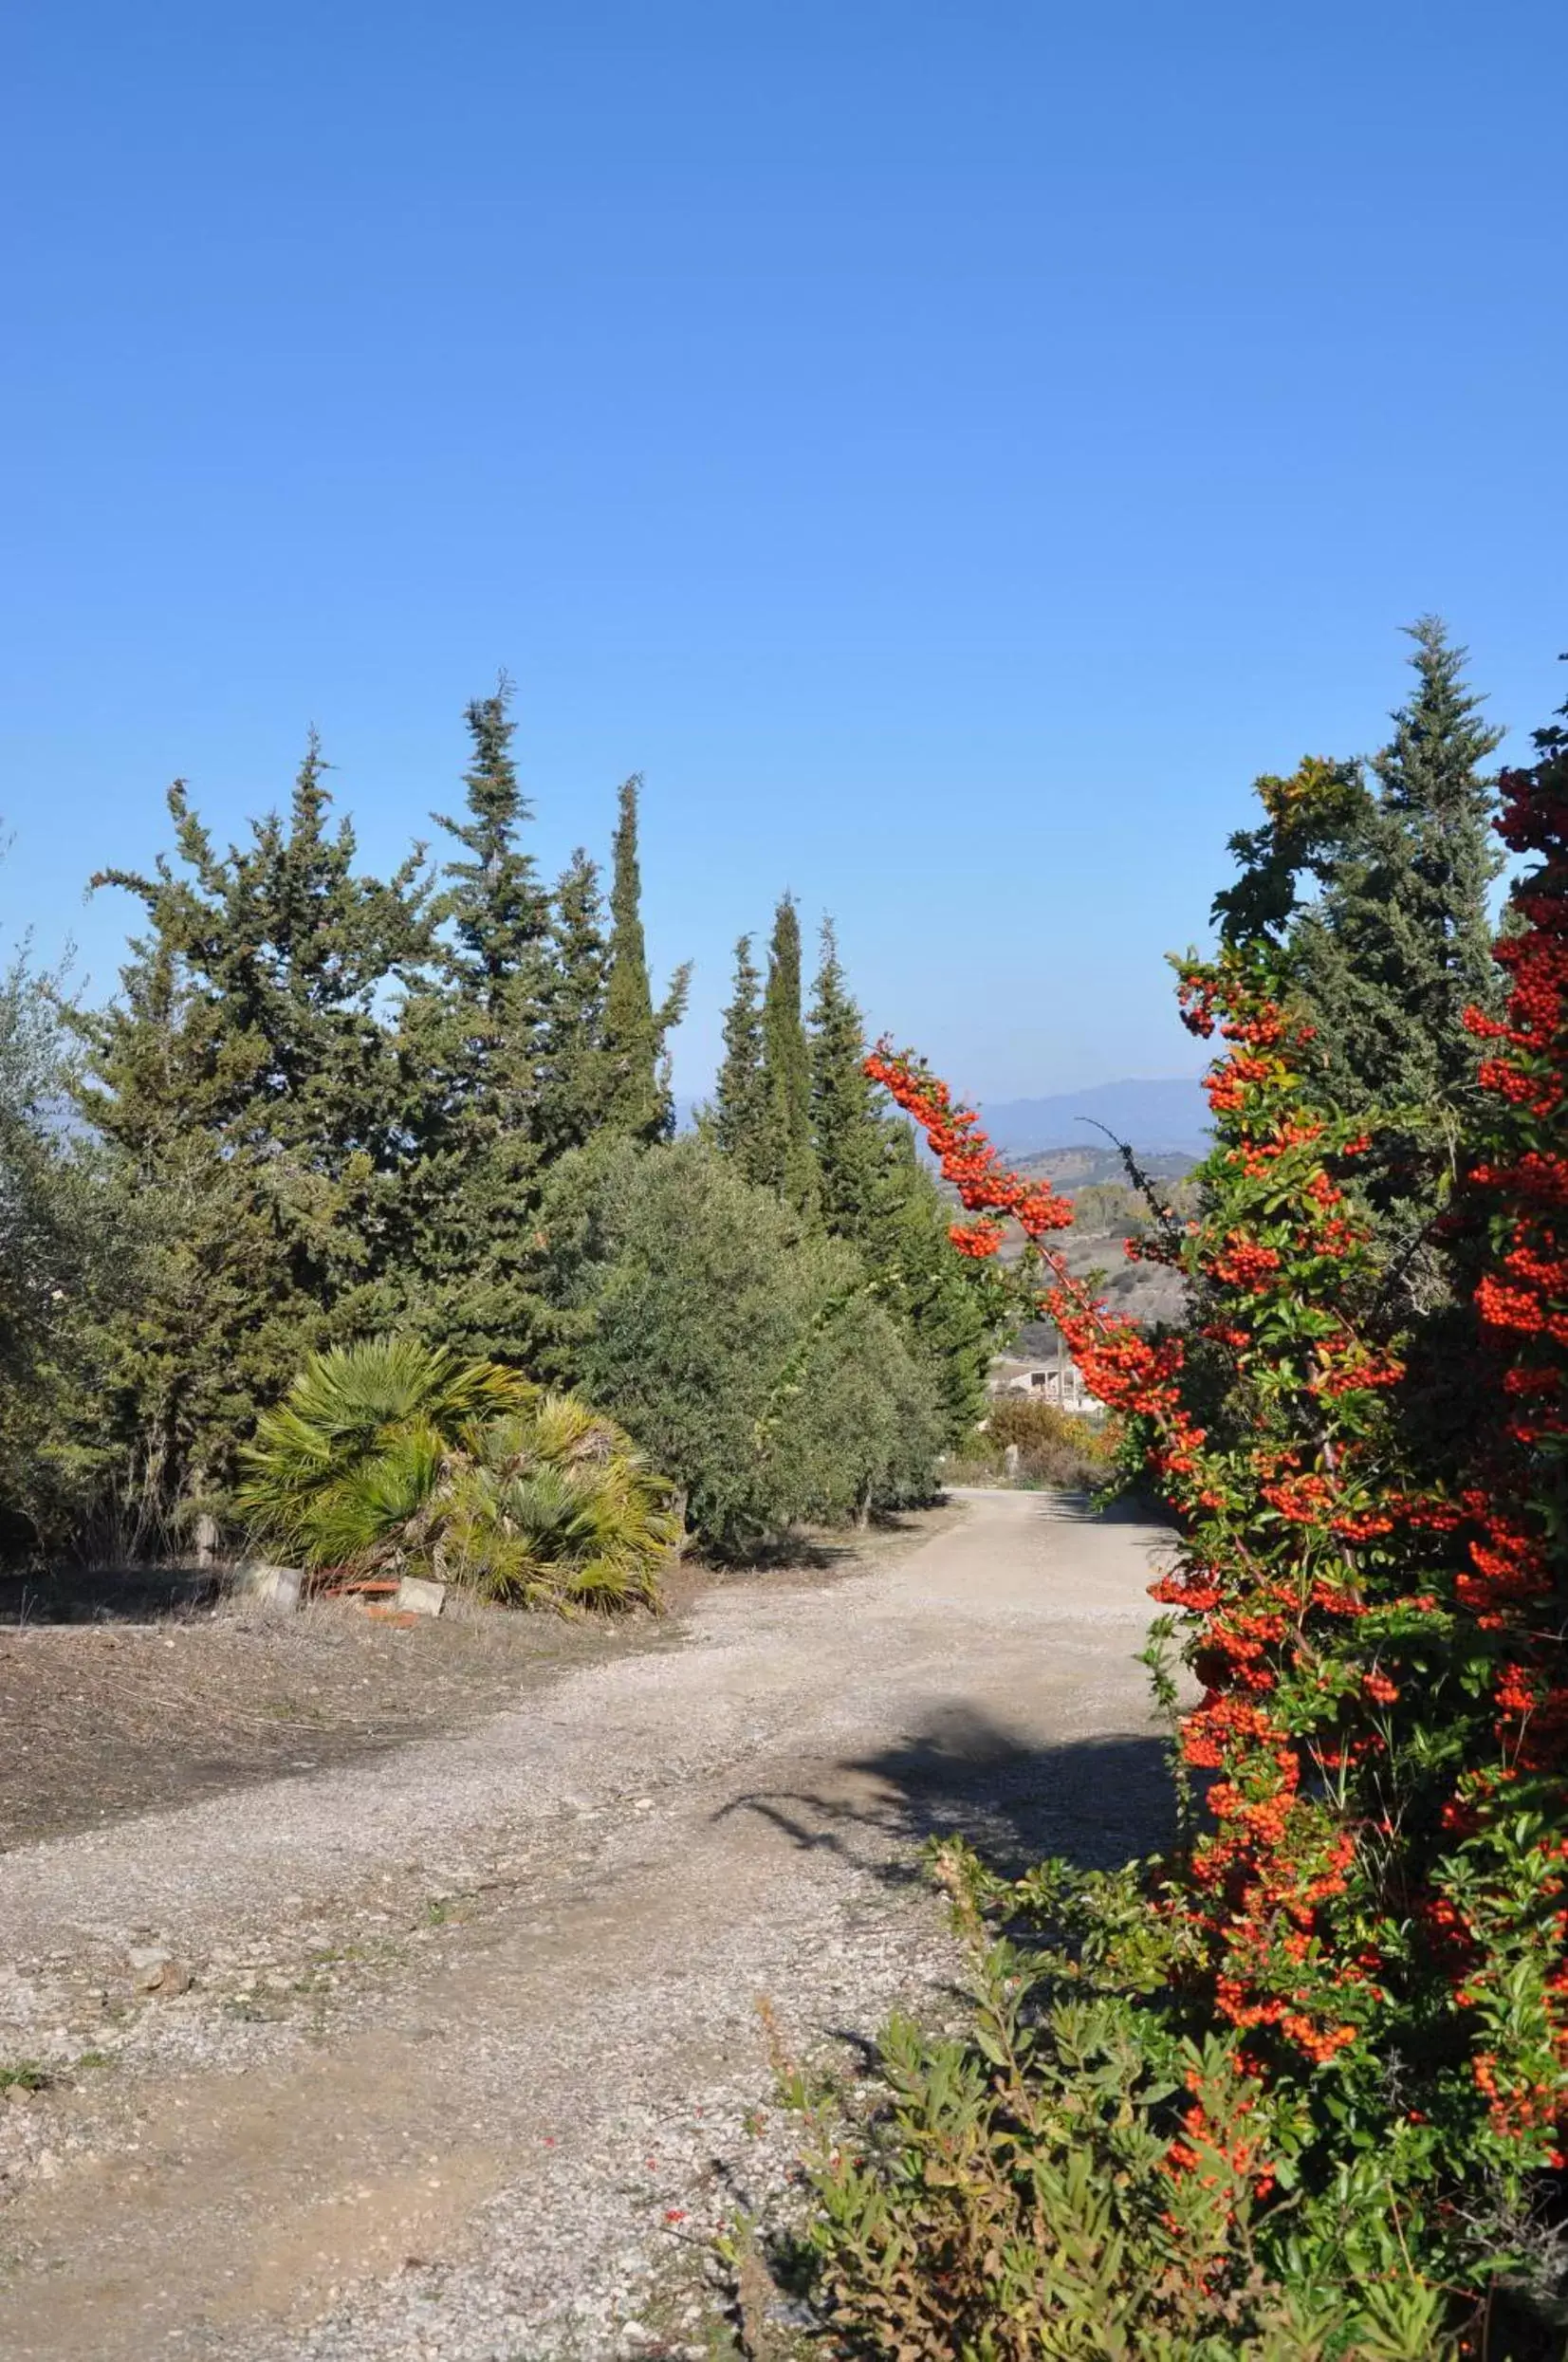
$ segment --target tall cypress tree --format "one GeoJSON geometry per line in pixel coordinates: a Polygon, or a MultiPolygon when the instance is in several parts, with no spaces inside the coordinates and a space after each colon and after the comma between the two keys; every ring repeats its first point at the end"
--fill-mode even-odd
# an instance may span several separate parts
{"type": "Polygon", "coordinates": [[[823,1220],[831,1233],[854,1239],[863,1238],[876,1203],[885,1156],[885,1134],[877,1113],[876,1089],[864,1072],[866,1046],[861,1014],[848,990],[831,919],[823,919],[811,1014],[809,1042],[811,1121],[823,1220]]]}
{"type": "Polygon", "coordinates": [[[763,1068],[763,1022],[759,997],[760,974],[753,962],[751,937],[743,935],[736,944],[733,990],[723,1019],[724,1059],[718,1074],[712,1118],[712,1135],[717,1146],[734,1161],[746,1179],[759,1179],[766,1101],[763,1068]]]}
{"type": "Polygon", "coordinates": [[[809,1026],[812,1125],[824,1224],[858,1250],[876,1294],[894,1316],[934,1386],[948,1441],[957,1441],[982,1413],[987,1365],[1009,1319],[1005,1289],[993,1274],[962,1269],[948,1238],[952,1212],[920,1161],[909,1125],[888,1113],[885,1096],[866,1078],[863,1019],[847,985],[831,922],[824,922],[809,1026]]]}
{"type": "Polygon", "coordinates": [[[677,970],[664,1001],[656,1009],[653,1003],[642,918],[638,838],[639,776],[633,775],[618,790],[619,817],[614,841],[609,969],[605,1011],[605,1045],[612,1080],[606,1118],[615,1129],[649,1142],[669,1136],[674,1126],[665,1056],[666,1038],[684,1013],[690,972],[686,966],[677,970]]]}
{"type": "Polygon", "coordinates": [[[902,1324],[932,1372],[949,1442],[960,1442],[983,1415],[990,1359],[1017,1320],[1004,1274],[989,1264],[962,1269],[948,1236],[953,1211],[920,1155],[909,1123],[890,1116],[884,1123],[884,1156],[876,1197],[860,1244],[884,1301],[902,1324]]]}
{"type": "Polygon", "coordinates": [[[787,892],[778,903],[771,939],[762,1020],[764,1108],[758,1156],[759,1177],[804,1215],[816,1215],[821,1189],[812,1140],[810,1058],[802,1011],[802,966],[799,918],[794,899],[787,892]]]}
{"type": "Polygon", "coordinates": [[[555,890],[552,927],[552,958],[542,1066],[541,1138],[547,1160],[586,1143],[605,1121],[612,1080],[604,1039],[609,957],[597,866],[582,848],[576,849],[555,890]]]}
{"type": "Polygon", "coordinates": [[[430,1332],[471,1350],[516,1356],[524,1352],[534,1312],[526,1222],[541,1182],[543,1066],[552,983],[552,911],[523,834],[532,816],[514,765],[510,685],[503,676],[492,694],[471,701],[464,713],[470,747],[462,817],[434,816],[458,850],[446,866],[436,910],[445,930],[439,967],[404,1004],[402,1043],[415,1110],[409,1129],[418,1147],[403,1191],[404,1271],[410,1309],[430,1332]]]}

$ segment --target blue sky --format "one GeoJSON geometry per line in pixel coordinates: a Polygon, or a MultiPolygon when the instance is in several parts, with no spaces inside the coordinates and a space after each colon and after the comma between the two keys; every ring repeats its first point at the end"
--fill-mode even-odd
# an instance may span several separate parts
{"type": "Polygon", "coordinates": [[[1255,772],[1374,746],[1402,686],[1400,625],[1426,608],[1448,616],[1517,748],[1567,692],[1565,191],[1559,116],[1568,48],[1561,0],[1081,7],[841,0],[444,1],[30,3],[13,23],[0,137],[7,188],[0,805],[15,841],[0,876],[0,923],[52,952],[68,933],[106,987],[128,909],[81,890],[96,865],[145,863],[165,837],[160,790],[178,772],[218,831],[286,794],[307,724],[318,724],[369,857],[388,864],[454,791],[464,701],[510,671],[542,860],[607,842],[618,779],[644,771],[646,908],[655,960],[698,962],[676,1084],[705,1086],[736,932],[765,926],[781,886],[834,914],[867,1012],[993,1098],[1191,1068],[1160,955],[1197,934],[1255,772]]]}

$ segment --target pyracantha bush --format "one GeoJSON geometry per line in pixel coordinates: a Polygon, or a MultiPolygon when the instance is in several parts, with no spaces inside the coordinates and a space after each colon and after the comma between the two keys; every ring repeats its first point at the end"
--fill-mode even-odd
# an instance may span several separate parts
{"type": "Polygon", "coordinates": [[[1091,1389],[1122,1421],[1129,1463],[1155,1485],[1175,1525],[1154,1649],[1176,1633],[1199,1695],[1185,1705],[1163,1670],[1181,1793],[1181,1842],[1135,1875],[1136,1909],[1056,1866],[1009,1887],[960,1863],[966,1909],[1032,1929],[1031,1948],[978,1956],[993,2018],[1001,1980],[1027,2042],[995,2058],[995,2027],[940,2071],[932,2052],[874,2157],[850,2202],[821,2168],[825,2272],[845,2328],[872,2353],[1558,2353],[1549,2327],[1568,2094],[1568,1687],[1563,1640],[1568,1597],[1568,754],[1552,731],[1534,769],[1503,775],[1503,837],[1537,864],[1520,880],[1499,954],[1512,984],[1505,1014],[1467,1019],[1485,1043],[1484,1117],[1441,1230],[1467,1300],[1473,1393],[1460,1443],[1433,1455],[1416,1335],[1390,1331],[1391,1287],[1355,1179],[1377,1131],[1316,1100],[1313,1031],[1293,1009],[1278,956],[1252,949],[1183,964],[1179,989],[1188,1026],[1219,1048],[1207,1081],[1215,1133],[1194,1221],[1161,1223],[1128,1249],[1178,1266],[1195,1312],[1184,1332],[1151,1336],[1095,1302],[1052,1245],[1069,1204],[1005,1170],[975,1120],[916,1060],[879,1049],[869,1069],[925,1133],[964,1209],[952,1243],[983,1262],[1020,1226],[1040,1295],[1091,1389]],[[1019,2290],[1079,2219],[1038,2159],[1022,2092],[1089,2125],[1113,2084],[1134,2163],[1110,2172],[1125,2272],[1185,2275],[1191,2317],[1151,2312],[1143,2343],[1052,2343],[1050,2305],[1019,2290]],[[853,2292],[884,2266],[962,2075],[977,2077],[963,2139],[985,2171],[943,2182],[941,2205],[993,2214],[976,2262],[925,2274],[904,2344],[877,2340],[853,2292]],[[1063,2032],[1085,1981],[1137,2060],[1091,2070],[1063,2032]],[[1327,2305],[1312,2342],[1293,2346],[1259,2295],[1263,2285],[1327,2305]]]}

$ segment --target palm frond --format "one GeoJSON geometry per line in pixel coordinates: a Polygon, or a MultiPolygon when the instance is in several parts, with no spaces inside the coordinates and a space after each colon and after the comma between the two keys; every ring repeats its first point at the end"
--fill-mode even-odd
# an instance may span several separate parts
{"type": "Polygon", "coordinates": [[[309,1566],[382,1565],[426,1569],[490,1596],[529,1605],[657,1606],[659,1573],[679,1540],[671,1485],[652,1471],[621,1429],[574,1394],[542,1391],[509,1370],[395,1336],[331,1351],[307,1364],[284,1404],[259,1421],[239,1499],[254,1528],[309,1566]]]}

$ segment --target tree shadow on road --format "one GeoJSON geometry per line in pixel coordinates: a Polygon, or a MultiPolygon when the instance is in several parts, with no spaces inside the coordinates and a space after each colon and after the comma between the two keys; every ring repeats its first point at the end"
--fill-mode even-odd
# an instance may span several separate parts
{"type": "Polygon", "coordinates": [[[1012,1875],[1047,1855],[1061,1855],[1080,1867],[1106,1868],[1162,1848],[1173,1836],[1173,1800],[1165,1747],[1156,1734],[1132,1732],[1098,1735],[1045,1745],[1016,1733],[968,1701],[955,1701],[889,1747],[826,1768],[798,1787],[754,1792],[723,1808],[756,1815],[802,1850],[831,1852],[890,1882],[903,1883],[922,1876],[921,1851],[932,1838],[962,1835],[998,1869],[1012,1875]]]}

